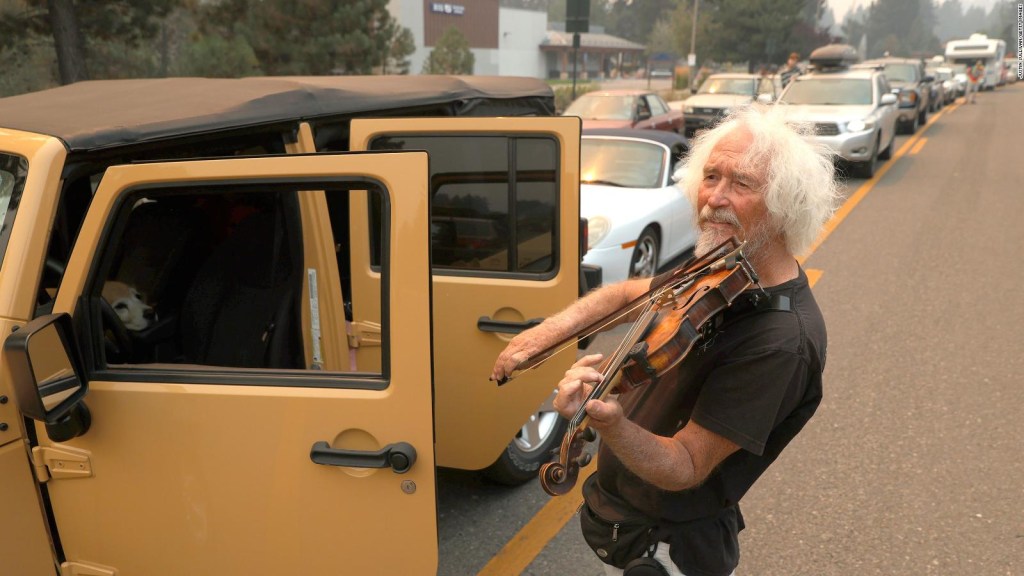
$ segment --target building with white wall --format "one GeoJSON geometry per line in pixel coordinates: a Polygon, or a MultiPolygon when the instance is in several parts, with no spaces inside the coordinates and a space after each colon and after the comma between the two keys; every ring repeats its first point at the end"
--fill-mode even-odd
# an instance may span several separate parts
{"type": "MultiPolygon", "coordinates": [[[[399,24],[409,29],[414,37],[415,51],[410,58],[410,73],[419,74],[440,36],[453,25],[466,37],[475,60],[473,73],[479,75],[519,76],[551,79],[572,77],[572,34],[549,29],[546,11],[501,7],[498,0],[459,0],[455,1],[413,0],[389,0],[389,10],[399,24]]],[[[595,30],[581,35],[581,46],[576,54],[578,73],[581,78],[604,78],[618,76],[622,70],[633,70],[643,66],[642,57],[645,47],[595,30]]]]}
{"type": "Polygon", "coordinates": [[[389,9],[399,24],[411,30],[415,41],[416,50],[410,58],[410,73],[417,74],[422,72],[424,64],[439,37],[451,26],[458,28],[467,39],[475,59],[474,74],[483,75],[546,77],[545,57],[539,48],[545,41],[547,26],[547,13],[543,11],[501,7],[498,0],[468,0],[441,2],[429,0],[390,0],[389,9]]]}

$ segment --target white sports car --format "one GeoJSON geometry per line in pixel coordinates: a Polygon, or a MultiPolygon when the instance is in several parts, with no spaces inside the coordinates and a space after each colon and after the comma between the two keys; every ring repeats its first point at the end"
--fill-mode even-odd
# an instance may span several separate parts
{"type": "Polygon", "coordinates": [[[583,259],[584,263],[602,267],[602,283],[609,284],[632,277],[653,276],[661,265],[692,249],[697,237],[696,219],[693,206],[681,188],[675,185],[671,175],[690,148],[686,138],[674,133],[649,130],[596,129],[583,131],[581,154],[581,216],[588,220],[588,250],[583,259]]]}

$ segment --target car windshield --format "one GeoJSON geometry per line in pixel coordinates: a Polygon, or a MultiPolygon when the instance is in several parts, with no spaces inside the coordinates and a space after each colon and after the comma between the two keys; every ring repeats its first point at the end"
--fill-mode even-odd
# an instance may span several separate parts
{"type": "Polygon", "coordinates": [[[872,87],[870,79],[849,78],[843,79],[815,78],[804,78],[792,83],[781,97],[781,101],[788,104],[827,105],[872,105],[872,87]]]}
{"type": "Polygon", "coordinates": [[[918,82],[917,71],[917,66],[910,64],[887,64],[884,69],[886,75],[890,81],[914,82],[918,82]]]}
{"type": "Polygon", "coordinates": [[[752,79],[730,78],[718,78],[712,77],[703,83],[697,94],[727,94],[753,96],[755,89],[755,84],[752,79]]]}
{"type": "Polygon", "coordinates": [[[636,97],[631,95],[615,95],[585,94],[570,104],[563,115],[570,116],[578,116],[583,119],[632,120],[636,97]]]}
{"type": "Polygon", "coordinates": [[[581,179],[583,183],[635,188],[658,188],[662,186],[664,165],[665,148],[651,142],[613,138],[583,137],[581,144],[581,179]]]}
{"type": "Polygon", "coordinates": [[[20,195],[24,187],[28,171],[28,161],[23,157],[4,153],[0,153],[0,260],[5,252],[12,224],[9,220],[13,217],[13,211],[17,205],[17,199],[20,195]]]}

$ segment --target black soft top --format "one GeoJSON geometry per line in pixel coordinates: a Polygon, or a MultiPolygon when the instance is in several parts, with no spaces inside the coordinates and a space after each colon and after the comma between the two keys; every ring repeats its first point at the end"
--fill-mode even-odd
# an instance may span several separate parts
{"type": "Polygon", "coordinates": [[[539,79],[518,77],[451,76],[401,76],[254,77],[237,79],[175,78],[85,81],[57,88],[0,99],[0,127],[50,135],[61,139],[71,151],[94,150],[184,136],[332,117],[401,115],[420,111],[430,116],[499,115],[554,115],[554,97],[549,85],[539,79]]]}

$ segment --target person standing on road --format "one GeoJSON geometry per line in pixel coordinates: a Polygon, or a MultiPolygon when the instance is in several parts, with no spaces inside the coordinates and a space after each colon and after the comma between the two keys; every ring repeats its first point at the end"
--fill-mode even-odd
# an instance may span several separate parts
{"type": "Polygon", "coordinates": [[[789,56],[785,67],[780,72],[780,79],[782,88],[785,88],[789,83],[794,78],[802,73],[798,65],[801,56],[796,52],[792,52],[789,56]]]}
{"type": "MultiPolygon", "coordinates": [[[[777,109],[755,104],[736,111],[721,124],[697,137],[687,164],[675,174],[697,208],[700,232],[695,252],[699,258],[732,236],[745,240],[744,253],[760,277],[760,286],[744,292],[721,318],[717,330],[696,345],[673,372],[645,386],[618,396],[587,402],[585,409],[601,439],[597,470],[583,484],[585,504],[580,514],[585,538],[603,561],[607,575],[619,574],[635,558],[651,556],[669,575],[727,576],[735,572],[739,557],[738,534],[744,527],[739,500],[810,419],[820,402],[827,341],[824,321],[796,255],[808,249],[835,208],[837,193],[832,154],[787,124],[777,109]],[[615,531],[616,545],[627,548],[627,523],[612,526],[593,519],[643,517],[638,549],[623,555],[596,540],[595,531],[615,531]]],[[[630,302],[665,280],[665,274],[656,278],[633,279],[599,288],[559,313],[513,338],[496,360],[491,377],[500,382],[526,360],[630,302]]],[[[571,418],[599,378],[600,353],[579,358],[559,383],[554,405],[563,417],[571,418]]]]}
{"type": "Polygon", "coordinates": [[[979,59],[967,71],[967,76],[968,82],[965,100],[970,103],[976,103],[976,94],[980,88],[985,75],[985,70],[984,63],[979,59]]]}

